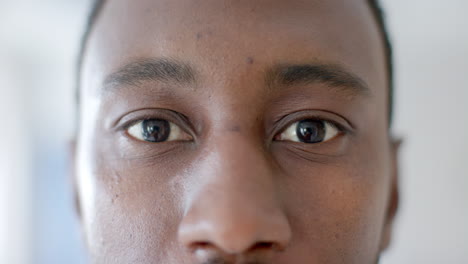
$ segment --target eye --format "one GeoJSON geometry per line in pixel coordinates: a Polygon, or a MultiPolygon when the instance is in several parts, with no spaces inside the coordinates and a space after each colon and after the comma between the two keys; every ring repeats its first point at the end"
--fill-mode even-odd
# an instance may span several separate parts
{"type": "Polygon", "coordinates": [[[171,141],[188,141],[192,140],[192,137],[186,133],[178,126],[173,123],[166,120],[160,119],[147,119],[145,120],[139,121],[128,128],[127,131],[129,135],[139,140],[156,143],[160,142],[171,141]]]}
{"type": "Polygon", "coordinates": [[[336,125],[328,121],[312,119],[306,119],[294,123],[281,133],[276,136],[274,140],[284,141],[288,141],[308,143],[318,143],[327,141],[335,137],[340,131],[336,125]]]}

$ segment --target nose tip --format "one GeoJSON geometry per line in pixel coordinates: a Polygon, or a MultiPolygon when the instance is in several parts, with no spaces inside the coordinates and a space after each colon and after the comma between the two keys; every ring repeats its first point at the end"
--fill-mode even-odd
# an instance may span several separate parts
{"type": "Polygon", "coordinates": [[[180,243],[190,250],[193,251],[205,250],[218,251],[224,254],[241,254],[256,251],[280,251],[286,248],[292,235],[286,218],[281,215],[271,216],[257,214],[250,217],[246,216],[233,218],[228,216],[228,218],[220,216],[211,220],[205,216],[201,219],[197,219],[189,216],[184,219],[180,226],[178,235],[180,243]]]}

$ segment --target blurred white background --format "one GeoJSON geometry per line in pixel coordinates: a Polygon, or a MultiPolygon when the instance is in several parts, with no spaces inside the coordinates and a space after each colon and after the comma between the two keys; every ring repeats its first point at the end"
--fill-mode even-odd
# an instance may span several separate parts
{"type": "MultiPolygon", "coordinates": [[[[73,134],[74,114],[74,90],[75,59],[88,10],[89,0],[0,0],[0,114],[1,118],[0,141],[0,263],[17,264],[81,264],[85,261],[78,223],[74,215],[67,165],[67,143],[73,134]]],[[[394,133],[405,138],[401,155],[401,177],[402,199],[393,245],[381,260],[383,264],[445,263],[456,264],[468,263],[468,16],[468,0],[383,0],[394,45],[396,76],[396,96],[394,133]]]]}

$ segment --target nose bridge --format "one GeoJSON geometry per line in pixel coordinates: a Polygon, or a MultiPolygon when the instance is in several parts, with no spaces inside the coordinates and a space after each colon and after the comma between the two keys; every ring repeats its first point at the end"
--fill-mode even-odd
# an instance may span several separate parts
{"type": "MultiPolygon", "coordinates": [[[[218,201],[221,201],[233,209],[237,207],[242,207],[234,211],[264,210],[270,207],[279,207],[278,200],[276,196],[273,172],[267,159],[260,145],[253,142],[245,136],[236,133],[232,133],[228,136],[224,136],[222,140],[214,141],[215,146],[209,156],[206,166],[199,174],[207,179],[205,187],[205,191],[214,190],[217,194],[218,201]]],[[[227,210],[226,213],[235,212],[232,210],[227,210]]]]}
{"type": "Polygon", "coordinates": [[[261,147],[248,139],[240,133],[230,133],[217,140],[213,139],[207,155],[200,163],[196,175],[197,187],[193,188],[185,215],[179,227],[179,239],[186,246],[191,246],[199,244],[209,244],[224,252],[233,253],[240,253],[260,243],[269,243],[277,247],[284,247],[291,235],[289,225],[277,195],[274,177],[270,164],[261,147]]]}
{"type": "MultiPolygon", "coordinates": [[[[253,179],[266,181],[272,183],[273,179],[272,171],[265,152],[260,142],[255,141],[255,137],[241,131],[241,128],[237,127],[233,127],[227,132],[218,134],[224,134],[220,136],[213,136],[208,151],[212,169],[217,170],[210,172],[218,175],[223,174],[225,176],[220,179],[244,182],[244,178],[248,178],[252,174],[257,175],[253,179]],[[216,164],[218,166],[212,166],[216,164]]],[[[251,185],[256,182],[252,182],[248,185],[251,185]]]]}

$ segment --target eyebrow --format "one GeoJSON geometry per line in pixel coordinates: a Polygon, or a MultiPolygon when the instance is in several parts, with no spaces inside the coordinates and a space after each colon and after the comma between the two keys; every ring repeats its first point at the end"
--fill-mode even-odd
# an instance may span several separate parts
{"type": "Polygon", "coordinates": [[[146,81],[156,81],[181,84],[187,84],[195,82],[195,70],[189,65],[173,59],[161,58],[152,58],[150,59],[141,59],[128,64],[108,76],[104,81],[104,87],[107,88],[122,85],[132,85],[137,86],[146,81]]]}
{"type": "Polygon", "coordinates": [[[266,80],[267,86],[271,89],[277,89],[277,87],[314,84],[315,83],[323,83],[332,87],[350,96],[368,96],[371,94],[371,90],[364,80],[352,72],[345,70],[345,68],[339,65],[333,64],[283,64],[272,68],[266,75],[266,80]]]}
{"type": "MultiPolygon", "coordinates": [[[[308,85],[316,83],[323,83],[344,93],[349,96],[369,96],[371,91],[366,83],[358,76],[346,70],[342,66],[335,64],[328,64],[312,63],[310,64],[279,64],[267,70],[265,76],[266,84],[269,89],[276,89],[286,86],[308,85]]],[[[168,58],[148,58],[144,59],[140,59],[125,65],[107,77],[104,82],[104,86],[106,90],[112,87],[124,85],[137,86],[146,81],[155,81],[179,84],[188,84],[195,83],[196,79],[195,71],[190,65],[174,59],[168,58]]]]}

